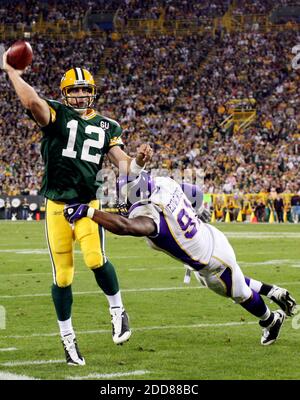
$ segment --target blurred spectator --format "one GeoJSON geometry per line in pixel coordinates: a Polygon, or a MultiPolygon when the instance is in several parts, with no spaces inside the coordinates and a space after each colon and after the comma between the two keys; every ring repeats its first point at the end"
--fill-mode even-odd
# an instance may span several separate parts
{"type": "Polygon", "coordinates": [[[27,220],[27,219],[29,215],[29,203],[26,197],[24,197],[21,205],[21,219],[23,220],[27,220]]]}
{"type": "Polygon", "coordinates": [[[263,200],[261,199],[260,198],[256,204],[254,212],[258,222],[265,222],[265,205],[263,200]]]}
{"type": "Polygon", "coordinates": [[[283,217],[284,209],[284,205],[282,197],[280,195],[274,199],[274,209],[276,213],[276,216],[277,222],[284,222],[283,217]]]}
{"type": "Polygon", "coordinates": [[[291,197],[291,210],[292,218],[294,223],[299,223],[300,221],[300,190],[298,193],[291,197]]]}
{"type": "Polygon", "coordinates": [[[10,220],[12,216],[11,207],[11,203],[9,198],[6,198],[5,205],[4,217],[6,220],[10,220]]]}

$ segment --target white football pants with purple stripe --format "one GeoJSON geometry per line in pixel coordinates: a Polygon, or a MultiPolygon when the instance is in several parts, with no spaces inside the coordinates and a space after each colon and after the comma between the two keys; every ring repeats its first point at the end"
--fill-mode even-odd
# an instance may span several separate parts
{"type": "Polygon", "coordinates": [[[252,294],[252,291],[246,283],[244,275],[239,266],[236,260],[236,257],[233,249],[224,234],[213,226],[209,225],[209,226],[214,238],[214,248],[211,259],[208,265],[199,271],[200,276],[204,278],[206,283],[209,288],[218,294],[223,296],[230,297],[237,303],[242,303],[250,298],[252,294]]]}

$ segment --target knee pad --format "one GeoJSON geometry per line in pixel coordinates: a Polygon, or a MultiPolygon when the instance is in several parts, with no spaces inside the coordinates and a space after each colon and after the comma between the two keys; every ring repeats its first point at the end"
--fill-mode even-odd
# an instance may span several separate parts
{"type": "Polygon", "coordinates": [[[84,261],[87,267],[91,269],[98,268],[96,267],[102,266],[103,262],[103,257],[100,251],[94,251],[90,250],[92,251],[88,251],[83,254],[84,258],[84,261]]]}
{"type": "Polygon", "coordinates": [[[102,240],[98,225],[94,221],[84,218],[75,226],[75,232],[76,238],[79,242],[84,259],[84,261],[87,267],[93,269],[103,265],[104,261],[103,252],[104,252],[102,240]],[[81,222],[83,224],[78,224],[81,222]]]}
{"type": "Polygon", "coordinates": [[[237,303],[239,303],[239,304],[244,302],[250,298],[252,294],[252,289],[251,291],[250,287],[245,284],[246,285],[241,285],[238,289],[234,294],[234,296],[232,296],[233,300],[237,303]]]}
{"type": "Polygon", "coordinates": [[[227,291],[225,283],[216,275],[213,275],[206,277],[205,280],[206,283],[208,288],[215,292],[217,294],[222,296],[227,297],[227,291]]]}
{"type": "Polygon", "coordinates": [[[55,280],[56,285],[61,288],[67,287],[68,286],[72,284],[73,280],[74,273],[73,268],[68,268],[68,270],[65,269],[67,268],[62,268],[64,269],[59,269],[59,271],[56,271],[55,280]]]}
{"type": "Polygon", "coordinates": [[[52,253],[52,264],[54,276],[54,282],[60,287],[65,287],[70,285],[73,281],[74,271],[73,256],[71,252],[66,253],[52,253]]]}

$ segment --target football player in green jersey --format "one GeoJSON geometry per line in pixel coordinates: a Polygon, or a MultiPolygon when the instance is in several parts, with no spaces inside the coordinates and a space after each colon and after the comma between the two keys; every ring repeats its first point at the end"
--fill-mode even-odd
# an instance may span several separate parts
{"type": "Polygon", "coordinates": [[[7,51],[3,57],[3,66],[22,104],[42,130],[41,152],[45,165],[44,174],[40,193],[47,199],[46,208],[46,236],[52,265],[54,282],[52,288],[52,295],[67,363],[73,365],[85,365],[85,361],[79,351],[71,319],[72,295],[71,287],[74,274],[73,249],[74,240],[79,241],[85,263],[94,273],[97,283],[108,299],[111,317],[114,343],[121,344],[129,339],[131,332],[128,322],[128,316],[124,308],[114,267],[107,258],[104,251],[104,230],[91,220],[86,218],[71,225],[65,220],[63,213],[64,205],[76,202],[84,202],[95,208],[100,208],[96,193],[102,183],[96,179],[105,155],[123,173],[139,173],[152,156],[152,148],[144,143],[137,150],[136,158],[132,159],[122,150],[121,127],[117,122],[101,115],[91,107],[96,96],[96,88],[93,77],[86,69],[74,68],[67,71],[62,78],[60,85],[63,103],[41,98],[34,89],[21,78],[22,71],[16,70],[6,63],[7,51]]]}

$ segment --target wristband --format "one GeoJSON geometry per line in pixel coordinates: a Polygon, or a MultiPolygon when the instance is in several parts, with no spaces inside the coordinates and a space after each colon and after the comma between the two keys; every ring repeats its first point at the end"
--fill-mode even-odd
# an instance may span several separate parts
{"type": "Polygon", "coordinates": [[[143,167],[139,166],[136,162],[136,161],[135,157],[131,162],[130,166],[130,170],[129,174],[132,174],[139,175],[140,173],[144,168],[144,165],[143,167]]]}
{"type": "Polygon", "coordinates": [[[87,213],[87,217],[91,219],[93,218],[95,211],[95,209],[91,207],[89,207],[87,213]]]}

